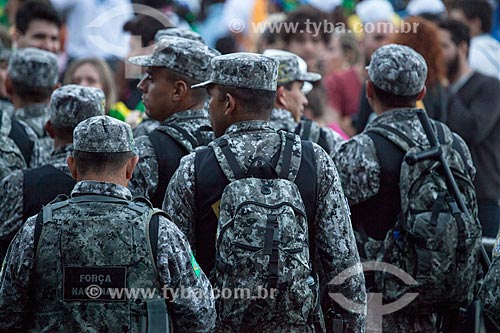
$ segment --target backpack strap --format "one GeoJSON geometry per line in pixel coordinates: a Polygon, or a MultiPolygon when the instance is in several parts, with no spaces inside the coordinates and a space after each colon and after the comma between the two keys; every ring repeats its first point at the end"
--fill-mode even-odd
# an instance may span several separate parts
{"type": "Polygon", "coordinates": [[[299,135],[300,135],[301,139],[306,140],[310,140],[312,124],[312,121],[308,119],[302,119],[298,126],[296,128],[295,133],[299,135]]]}
{"type": "Polygon", "coordinates": [[[19,123],[19,121],[14,118],[11,121],[11,130],[9,134],[9,138],[11,138],[16,144],[21,152],[23,156],[27,166],[29,167],[31,162],[31,157],[34,146],[34,142],[30,140],[25,128],[19,123]]]}
{"type": "Polygon", "coordinates": [[[210,126],[206,125],[199,127],[195,132],[195,136],[199,147],[200,146],[206,146],[213,140],[213,128],[210,126]],[[205,134],[205,137],[203,133],[212,133],[212,137],[209,137],[205,134]]]}
{"type": "Polygon", "coordinates": [[[189,150],[177,140],[167,133],[161,130],[157,129],[147,134],[147,135],[150,140],[156,155],[158,166],[158,182],[154,193],[151,198],[154,207],[160,208],[162,204],[169,181],[172,176],[178,167],[182,157],[189,153],[189,150]]]}
{"type": "Polygon", "coordinates": [[[170,216],[164,211],[159,209],[154,209],[152,213],[151,217],[149,221],[148,228],[149,239],[151,247],[152,255],[153,256],[155,265],[156,265],[158,249],[158,243],[159,221],[159,216],[163,216],[168,219],[171,220],[170,216]]]}
{"type": "MultiPolygon", "coordinates": [[[[234,153],[230,149],[228,141],[226,139],[222,139],[219,143],[219,146],[230,168],[233,173],[234,177],[236,180],[245,178],[246,174],[242,167],[240,165],[236,158],[234,153]]],[[[225,176],[231,181],[231,177],[228,177],[228,175],[225,176]]]]}
{"type": "Polygon", "coordinates": [[[295,135],[287,132],[287,133],[283,134],[285,135],[285,140],[282,157],[282,167],[281,165],[280,175],[279,175],[281,179],[289,179],[289,176],[290,170],[293,154],[293,146],[295,138],[295,135]]]}
{"type": "Polygon", "coordinates": [[[191,151],[198,146],[199,146],[199,144],[195,137],[194,137],[187,131],[183,128],[176,124],[171,123],[165,126],[172,128],[180,134],[184,139],[188,141],[191,145],[190,150],[188,147],[184,147],[189,151],[191,151]]]}

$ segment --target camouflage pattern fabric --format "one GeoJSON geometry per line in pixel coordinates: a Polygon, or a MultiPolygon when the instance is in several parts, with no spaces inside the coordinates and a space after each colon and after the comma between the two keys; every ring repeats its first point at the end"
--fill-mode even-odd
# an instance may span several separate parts
{"type": "MultiPolygon", "coordinates": [[[[165,217],[160,216],[158,238],[158,255],[153,262],[147,243],[148,235],[144,215],[123,205],[96,202],[69,205],[54,211],[52,221],[44,225],[35,259],[34,238],[35,216],[29,219],[16,236],[11,246],[0,277],[2,284],[0,291],[0,328],[8,331],[30,329],[61,332],[89,330],[116,332],[126,331],[139,332],[140,315],[145,315],[145,307],[142,302],[147,301],[147,297],[120,302],[74,302],[61,300],[62,288],[62,270],[64,266],[127,266],[127,287],[156,289],[155,300],[162,286],[184,291],[190,296],[173,298],[167,305],[176,331],[188,331],[207,332],[211,330],[215,322],[214,300],[209,282],[203,272],[196,269],[188,242],[176,226],[165,217]],[[34,293],[36,302],[32,303],[30,293],[34,293]],[[88,242],[97,236],[100,241],[88,242]],[[25,319],[34,317],[34,323],[25,319]],[[64,312],[60,304],[64,304],[64,312]]],[[[125,188],[114,183],[90,182],[78,182],[72,193],[73,197],[89,194],[106,195],[131,201],[131,193],[125,188]]]]}
{"type": "Polygon", "coordinates": [[[52,88],[58,83],[58,58],[54,53],[39,49],[33,48],[24,48],[17,50],[11,54],[8,67],[8,77],[13,81],[21,83],[32,88],[52,88]]]}
{"type": "Polygon", "coordinates": [[[85,87],[77,85],[66,85],[57,89],[52,93],[50,103],[50,122],[56,127],[74,128],[79,123],[84,120],[93,116],[104,115],[105,111],[105,98],[103,90],[91,87],[85,87]]]}
{"type": "MultiPolygon", "coordinates": [[[[313,121],[311,126],[311,130],[310,141],[317,143],[321,134],[325,135],[325,140],[328,146],[328,151],[330,152],[330,156],[333,158],[336,151],[339,147],[342,142],[346,141],[337,133],[329,128],[323,128],[319,126],[319,124],[313,121]]],[[[295,133],[300,124],[296,123],[290,111],[284,109],[274,108],[272,111],[270,121],[270,125],[273,129],[277,130],[286,130],[284,131],[295,133]]],[[[301,129],[301,133],[298,134],[302,136],[303,129],[301,129]]]]}
{"type": "Polygon", "coordinates": [[[149,134],[151,132],[157,128],[161,125],[161,122],[150,118],[146,118],[148,119],[145,119],[140,123],[133,130],[133,134],[135,138],[139,138],[141,136],[149,134]]]}
{"type": "MultiPolygon", "coordinates": [[[[378,194],[380,183],[380,163],[378,159],[373,141],[368,135],[360,133],[341,145],[334,157],[335,163],[338,169],[344,192],[351,205],[359,203],[378,194]]],[[[384,315],[382,324],[384,332],[420,332],[427,331],[432,332],[436,331],[436,316],[432,307],[425,306],[415,307],[410,306],[391,314],[384,315]]],[[[404,133],[412,140],[420,145],[428,144],[427,138],[417,117],[414,109],[407,108],[389,111],[380,115],[369,124],[365,130],[376,127],[380,124],[389,125],[404,133]]],[[[464,164],[472,178],[475,173],[475,169],[468,149],[463,140],[458,135],[453,135],[460,145],[467,156],[464,164]]],[[[380,241],[371,240],[364,246],[370,258],[363,258],[374,260],[382,245],[380,241]]],[[[398,144],[405,145],[406,143],[395,136],[390,136],[391,140],[396,140],[398,144]]],[[[371,289],[374,286],[366,286],[371,289]]]]}
{"type": "MultiPolygon", "coordinates": [[[[155,192],[158,184],[158,165],[156,153],[150,139],[146,136],[137,138],[136,143],[140,159],[134,171],[133,177],[129,184],[129,188],[135,196],[142,196],[147,198],[151,198],[155,192]]],[[[201,126],[211,126],[208,111],[201,109],[193,109],[176,113],[167,118],[158,129],[163,130],[172,135],[168,128],[168,124],[175,124],[193,135],[201,126]]],[[[191,143],[181,136],[174,137],[183,147],[191,147],[191,143]]],[[[194,148],[189,150],[194,150],[194,148]]]]}
{"type": "Polygon", "coordinates": [[[200,35],[196,32],[188,29],[178,28],[169,28],[165,29],[162,29],[157,31],[154,37],[155,44],[156,43],[157,43],[164,37],[171,37],[169,36],[179,37],[199,42],[205,44],[205,42],[202,37],[201,35],[200,35]]]}
{"type": "MultiPolygon", "coordinates": [[[[21,170],[17,170],[0,181],[0,240],[11,240],[23,224],[23,173],[21,170]]],[[[71,176],[66,160],[67,156],[71,153],[73,147],[71,144],[59,148],[54,151],[48,163],[69,176],[71,176]]],[[[5,253],[0,253],[0,262],[5,257],[5,253]]],[[[32,189],[36,191],[41,189],[32,189]]]]}
{"type": "MultiPolygon", "coordinates": [[[[342,192],[338,176],[334,165],[330,157],[318,146],[313,144],[317,168],[317,185],[318,191],[315,227],[315,240],[321,263],[328,282],[344,270],[359,263],[359,257],[349,217],[348,207],[342,192]]],[[[163,206],[170,215],[175,217],[174,221],[187,236],[193,248],[197,248],[193,222],[197,221],[195,195],[194,191],[196,183],[194,164],[195,154],[190,154],[182,159],[179,167],[170,182],[163,206]]],[[[268,160],[279,150],[281,140],[280,135],[271,128],[267,122],[259,121],[248,121],[231,125],[223,136],[215,140],[227,140],[239,163],[247,169],[255,158],[262,157],[268,160]]],[[[364,287],[364,276],[360,270],[355,270],[354,274],[341,285],[328,285],[330,292],[341,293],[351,300],[362,305],[366,303],[366,295],[364,287]]],[[[365,314],[350,314],[344,314],[345,332],[365,332],[365,314]]],[[[258,331],[268,331],[281,332],[290,331],[290,323],[277,321],[264,323],[255,328],[258,331]]],[[[299,168],[299,158],[294,158],[291,167],[291,173],[299,168]]],[[[228,167],[222,165],[224,172],[228,171],[228,167]]],[[[215,150],[216,156],[220,156],[220,151],[215,150]]]]}
{"type": "Polygon", "coordinates": [[[213,58],[211,62],[211,74],[209,80],[193,86],[191,88],[204,87],[212,83],[217,84],[235,87],[272,91],[276,91],[277,87],[277,78],[279,62],[277,60],[254,53],[235,53],[218,56],[213,58]]]}
{"type": "Polygon", "coordinates": [[[0,111],[2,111],[4,112],[11,117],[13,117],[12,116],[14,112],[14,107],[11,101],[5,100],[0,98],[0,111]]]}
{"type": "Polygon", "coordinates": [[[9,116],[6,112],[0,110],[0,180],[6,176],[10,173],[16,170],[22,169],[27,167],[23,156],[21,152],[15,142],[10,138],[8,136],[11,130],[11,120],[9,116]]]}
{"type": "Polygon", "coordinates": [[[378,48],[373,54],[369,65],[367,68],[369,79],[380,89],[398,96],[410,96],[419,94],[424,87],[427,76],[427,65],[423,57],[418,53],[409,47],[401,45],[391,44],[378,48]]]}
{"type": "Polygon", "coordinates": [[[50,111],[48,105],[44,104],[34,104],[18,109],[16,109],[14,113],[14,118],[18,120],[21,123],[28,133],[28,135],[33,142],[37,142],[40,147],[44,160],[47,160],[52,152],[53,148],[53,140],[46,132],[44,127],[50,116],[50,111]],[[34,137],[29,129],[31,129],[36,135],[34,137]]]}
{"type": "Polygon", "coordinates": [[[479,298],[484,311],[500,331],[500,233],[499,233],[494,247],[492,253],[492,262],[483,282],[482,286],[479,292],[479,298]]]}
{"type": "Polygon", "coordinates": [[[73,134],[74,144],[74,149],[85,152],[98,153],[136,152],[136,148],[132,131],[130,125],[109,116],[94,116],[79,123],[76,127],[73,134]]]}
{"type": "Polygon", "coordinates": [[[302,72],[300,69],[298,58],[300,58],[296,55],[293,54],[289,55],[279,55],[269,56],[272,58],[279,61],[278,76],[277,82],[279,87],[280,86],[290,82],[296,81],[315,82],[321,80],[321,75],[317,73],[309,72],[302,72]]]}
{"type": "Polygon", "coordinates": [[[129,57],[128,61],[134,65],[146,67],[164,67],[189,77],[198,81],[203,81],[207,80],[210,72],[210,62],[213,57],[220,55],[218,51],[209,47],[202,43],[184,38],[170,36],[170,37],[165,36],[155,45],[152,55],[129,57]]]}

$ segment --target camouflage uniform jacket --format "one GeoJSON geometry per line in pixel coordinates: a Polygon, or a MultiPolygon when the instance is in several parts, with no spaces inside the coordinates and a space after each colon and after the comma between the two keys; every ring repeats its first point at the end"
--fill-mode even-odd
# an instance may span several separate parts
{"type": "Polygon", "coordinates": [[[0,111],[0,179],[4,178],[10,173],[16,170],[26,168],[26,164],[23,156],[21,152],[16,144],[12,139],[8,137],[11,130],[11,120],[9,115],[4,111],[0,111]]]}
{"type": "MultiPolygon", "coordinates": [[[[12,239],[23,223],[23,184],[24,178],[22,170],[18,170],[1,180],[0,185],[0,240],[12,239]]],[[[54,151],[48,164],[65,173],[71,177],[71,174],[67,165],[66,159],[68,155],[72,150],[72,144],[70,144],[59,148],[54,151]]],[[[44,190],[42,189],[31,189],[34,191],[44,190]]],[[[0,254],[0,258],[2,259],[4,254],[0,254]]]]}
{"type": "Polygon", "coordinates": [[[14,107],[12,103],[8,100],[2,99],[0,97],[0,111],[6,112],[9,116],[12,116],[14,112],[14,107]]]}
{"type": "MultiPolygon", "coordinates": [[[[46,163],[53,149],[53,140],[46,132],[44,126],[50,117],[50,113],[48,105],[42,104],[34,104],[15,110],[14,115],[15,119],[19,120],[22,125],[26,128],[27,126],[36,134],[36,138],[28,129],[27,131],[30,138],[34,142],[38,141],[40,151],[46,163]]],[[[31,167],[40,166],[40,161],[36,161],[35,166],[32,160],[31,167]]]]}
{"type": "MultiPolygon", "coordinates": [[[[155,192],[158,184],[158,164],[156,152],[148,136],[143,136],[136,139],[136,146],[139,152],[139,161],[134,171],[133,177],[129,184],[129,188],[134,196],[142,196],[151,199],[155,192]]],[[[205,109],[188,110],[171,115],[159,128],[167,127],[171,124],[175,124],[192,134],[198,129],[203,126],[211,126],[208,113],[205,109]]],[[[192,145],[185,139],[182,145],[189,147],[192,145]]]]}
{"type": "MultiPolygon", "coordinates": [[[[312,120],[311,129],[311,133],[309,137],[315,137],[318,139],[310,141],[317,143],[320,135],[324,136],[326,147],[322,147],[328,151],[330,156],[333,157],[340,144],[345,141],[340,135],[330,128],[320,127],[318,123],[312,120]]],[[[301,127],[299,133],[297,131],[300,125],[295,122],[292,115],[288,110],[274,108],[271,114],[270,126],[276,130],[283,130],[301,135],[302,138],[303,130],[301,127]]]]}
{"type": "Polygon", "coordinates": [[[149,134],[151,132],[162,124],[158,121],[153,119],[148,118],[146,119],[145,119],[140,123],[137,126],[133,131],[134,137],[138,138],[138,137],[149,134]]]}
{"type": "MultiPolygon", "coordinates": [[[[378,194],[380,183],[380,165],[373,141],[368,135],[360,133],[341,145],[334,157],[344,191],[350,205],[360,203],[378,194]]],[[[384,332],[432,332],[436,330],[434,314],[422,309],[416,312],[414,308],[406,308],[383,317],[383,326],[384,332]]],[[[365,131],[380,124],[389,125],[408,135],[413,140],[421,144],[428,144],[427,138],[413,108],[387,111],[376,118],[366,127],[365,131]]],[[[472,176],[475,172],[469,151],[463,140],[457,134],[455,137],[468,157],[466,164],[472,176]]]]}
{"type": "MultiPolygon", "coordinates": [[[[173,223],[164,217],[160,215],[159,222],[157,253],[156,263],[160,284],[177,291],[181,290],[198,296],[190,297],[174,297],[172,301],[168,303],[169,313],[177,331],[202,332],[209,332],[215,323],[215,314],[214,301],[210,284],[208,280],[202,271],[195,271],[190,247],[185,237],[173,223]]],[[[36,217],[30,217],[13,240],[0,277],[1,284],[0,295],[0,328],[9,331],[22,330],[33,324],[26,319],[37,313],[37,308],[44,304],[31,304],[30,295],[37,290],[32,289],[37,283],[31,280],[35,264],[34,251],[34,230],[36,217]]],[[[102,182],[83,181],[77,183],[71,195],[73,197],[88,194],[104,195],[127,200],[132,200],[131,192],[126,188],[120,185],[102,182]]],[[[122,209],[117,212],[116,208],[109,211],[109,218],[104,222],[112,223],[114,218],[128,211],[122,209]]],[[[53,244],[55,250],[44,253],[51,256],[58,256],[61,244],[53,244]]],[[[59,331],[61,323],[53,320],[48,330],[59,331]]],[[[119,327],[114,327],[111,331],[117,331],[122,329],[121,323],[117,323],[119,327]]],[[[105,325],[113,324],[108,320],[102,318],[105,325]]],[[[82,243],[82,250],[90,244],[82,243]]],[[[40,261],[41,253],[36,254],[40,261]]],[[[55,279],[63,279],[58,275],[55,279]]]]}
{"type": "MultiPolygon", "coordinates": [[[[323,268],[326,274],[326,281],[330,280],[346,269],[359,263],[359,257],[349,217],[349,211],[344,197],[336,170],[332,160],[318,145],[313,144],[317,170],[317,187],[318,191],[315,226],[316,230],[315,241],[323,268]]],[[[174,217],[174,221],[187,236],[192,246],[196,250],[195,227],[195,222],[204,223],[197,220],[195,196],[194,190],[196,185],[194,165],[195,154],[193,153],[182,159],[179,167],[170,182],[164,202],[163,208],[174,217]]],[[[241,164],[248,168],[252,160],[258,156],[263,157],[270,160],[280,147],[280,135],[273,130],[266,121],[249,121],[234,124],[227,129],[225,135],[215,140],[227,139],[232,150],[241,164]]],[[[329,285],[331,292],[341,293],[354,302],[364,305],[366,301],[363,275],[360,270],[355,269],[353,274],[341,286],[329,285]]],[[[348,332],[364,332],[365,314],[349,314],[344,317],[348,332]]],[[[286,323],[280,323],[284,325],[277,327],[277,331],[287,331],[286,323]]],[[[299,168],[300,161],[295,159],[291,168],[299,168]]],[[[220,149],[216,149],[216,154],[221,154],[220,149]]]]}
{"type": "Polygon", "coordinates": [[[485,277],[481,288],[479,292],[479,297],[483,309],[499,330],[500,330],[500,234],[499,232],[492,254],[492,262],[488,272],[485,277]]]}

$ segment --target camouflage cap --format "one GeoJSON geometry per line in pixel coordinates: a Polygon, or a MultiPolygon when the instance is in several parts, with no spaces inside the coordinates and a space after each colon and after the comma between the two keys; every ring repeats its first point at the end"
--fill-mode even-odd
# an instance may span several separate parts
{"type": "Polygon", "coordinates": [[[44,50],[33,48],[24,48],[16,51],[11,54],[8,67],[8,75],[13,81],[25,84],[30,87],[43,88],[52,88],[58,83],[58,59],[55,54],[44,50]]]}
{"type": "MultiPolygon", "coordinates": [[[[321,75],[317,73],[302,71],[299,65],[299,57],[291,53],[287,55],[284,54],[280,55],[270,55],[268,56],[279,61],[278,77],[277,81],[279,85],[283,85],[287,83],[295,81],[314,82],[321,80],[321,75]]],[[[265,51],[263,55],[267,55],[265,51]]]]}
{"type": "Polygon", "coordinates": [[[205,44],[205,42],[201,36],[197,33],[191,30],[187,29],[178,28],[172,27],[173,28],[169,28],[158,30],[155,35],[154,38],[155,43],[159,42],[161,38],[171,36],[185,38],[191,40],[197,41],[205,44]]]}
{"type": "Polygon", "coordinates": [[[418,53],[409,47],[395,44],[390,44],[381,47],[375,51],[371,57],[370,63],[367,67],[369,79],[379,88],[389,93],[401,96],[410,96],[419,94],[424,87],[427,75],[427,66],[423,57],[418,53]]]}
{"type": "Polygon", "coordinates": [[[277,81],[279,61],[256,53],[246,53],[242,52],[223,55],[213,58],[211,64],[211,75],[209,80],[199,84],[193,85],[192,88],[205,87],[210,84],[217,84],[236,87],[261,90],[276,91],[277,87],[277,81]]]}
{"type": "Polygon", "coordinates": [[[74,131],[74,149],[79,151],[95,153],[108,153],[131,152],[136,152],[136,149],[132,129],[128,124],[117,119],[107,116],[94,116],[83,121],[78,124],[74,131]]]}
{"type": "Polygon", "coordinates": [[[213,57],[220,55],[218,51],[209,47],[202,43],[184,38],[169,36],[164,36],[157,44],[156,43],[152,55],[130,57],[128,61],[135,65],[147,67],[149,66],[156,67],[164,67],[189,77],[198,81],[204,81],[208,78],[210,70],[210,62],[213,57]]]}
{"type": "Polygon", "coordinates": [[[52,93],[50,103],[50,120],[53,125],[57,127],[68,127],[73,128],[82,121],[88,118],[105,114],[105,95],[101,89],[76,85],[66,85],[59,88],[52,93]]]}

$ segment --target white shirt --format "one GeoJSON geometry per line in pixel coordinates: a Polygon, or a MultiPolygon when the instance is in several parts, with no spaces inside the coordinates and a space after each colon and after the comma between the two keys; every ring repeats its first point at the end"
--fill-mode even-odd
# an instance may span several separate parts
{"type": "Polygon", "coordinates": [[[471,67],[482,74],[492,76],[500,79],[500,43],[488,34],[482,34],[471,39],[471,42],[469,54],[469,63],[471,67]]]}
{"type": "Polygon", "coordinates": [[[63,14],[67,15],[68,38],[66,49],[69,56],[73,58],[94,57],[106,58],[117,57],[121,58],[125,57],[129,49],[129,34],[123,31],[123,27],[126,22],[133,17],[133,8],[130,0],[51,0],[53,6],[63,14]]]}

